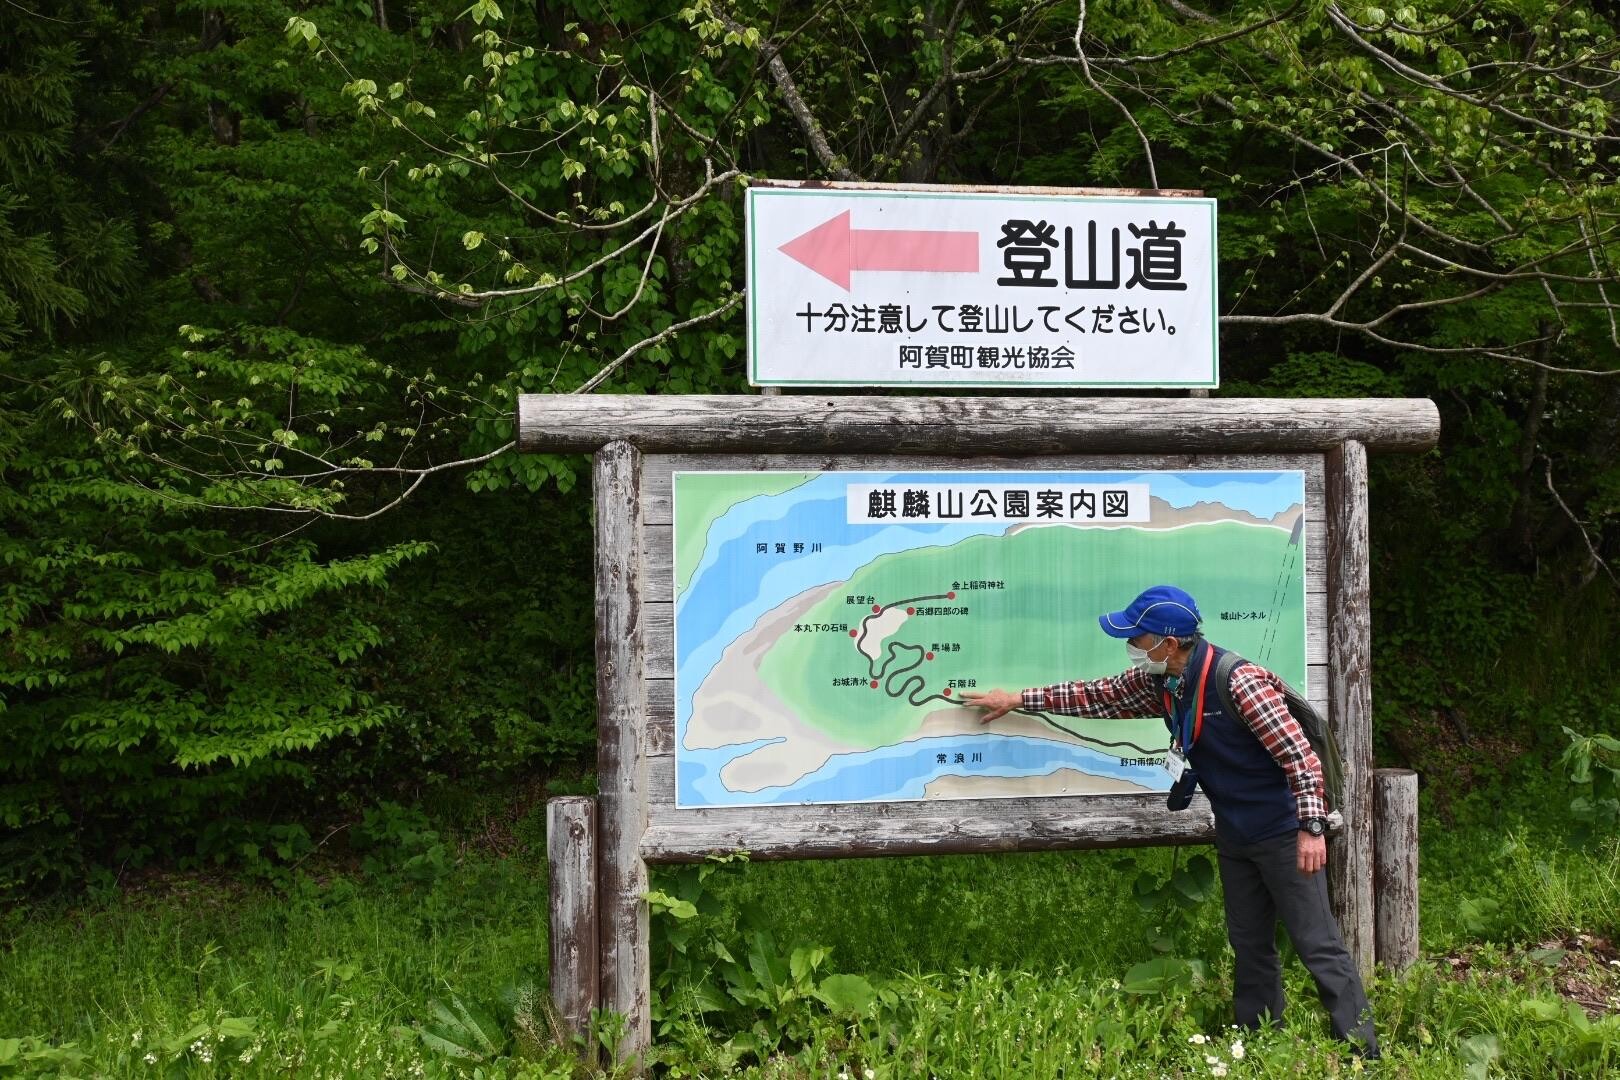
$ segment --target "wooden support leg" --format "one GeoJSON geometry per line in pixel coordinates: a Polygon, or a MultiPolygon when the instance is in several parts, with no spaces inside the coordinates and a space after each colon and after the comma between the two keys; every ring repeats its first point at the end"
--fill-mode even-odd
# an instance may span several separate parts
{"type": "Polygon", "coordinates": [[[1419,946],[1418,851],[1418,775],[1409,769],[1378,769],[1374,778],[1375,890],[1376,961],[1392,971],[1403,971],[1417,960],[1419,946]]]}
{"type": "Polygon", "coordinates": [[[626,1029],[616,1053],[620,1061],[639,1060],[651,1043],[649,956],[650,950],[647,871],[639,849],[648,823],[646,748],[647,711],[642,613],[644,585],[640,452],[625,442],[613,442],[596,453],[593,473],[596,517],[596,634],[598,717],[598,904],[600,916],[601,997],[603,1006],[625,1016],[626,1029]]]}
{"type": "Polygon", "coordinates": [[[1374,961],[1372,789],[1371,644],[1367,466],[1366,447],[1354,440],[1347,440],[1325,456],[1327,526],[1329,716],[1346,765],[1346,792],[1341,810],[1346,824],[1329,846],[1330,889],[1335,912],[1348,949],[1364,976],[1370,975],[1374,961]]]}
{"type": "Polygon", "coordinates": [[[550,893],[550,981],[552,1005],[570,1033],[588,1038],[592,1010],[598,1007],[600,981],[595,805],[589,797],[560,797],[547,801],[547,839],[550,893]]]}

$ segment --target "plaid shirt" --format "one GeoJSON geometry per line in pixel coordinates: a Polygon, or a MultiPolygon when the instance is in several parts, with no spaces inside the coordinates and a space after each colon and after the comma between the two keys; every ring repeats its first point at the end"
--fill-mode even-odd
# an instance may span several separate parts
{"type": "MultiPolygon", "coordinates": [[[[1289,714],[1278,677],[1254,663],[1244,663],[1233,669],[1230,686],[1232,698],[1241,718],[1281,768],[1295,798],[1300,819],[1326,816],[1322,765],[1297,721],[1289,714]]],[[[1134,668],[1121,674],[1084,682],[1072,682],[1022,690],[1023,705],[1026,710],[1096,718],[1163,717],[1163,707],[1154,677],[1134,668]]]]}

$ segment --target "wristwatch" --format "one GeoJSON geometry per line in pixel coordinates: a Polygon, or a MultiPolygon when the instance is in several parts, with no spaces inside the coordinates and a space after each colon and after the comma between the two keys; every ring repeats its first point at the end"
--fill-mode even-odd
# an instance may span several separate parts
{"type": "Polygon", "coordinates": [[[1300,820],[1300,829],[1314,837],[1323,836],[1326,830],[1326,819],[1319,817],[1308,817],[1300,820]]]}

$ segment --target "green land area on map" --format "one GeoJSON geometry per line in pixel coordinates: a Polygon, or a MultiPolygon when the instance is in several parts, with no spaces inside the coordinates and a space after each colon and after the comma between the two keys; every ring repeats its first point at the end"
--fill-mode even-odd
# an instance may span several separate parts
{"type": "MultiPolygon", "coordinates": [[[[1097,614],[1121,608],[1144,587],[1173,582],[1198,598],[1210,639],[1263,664],[1298,686],[1305,686],[1303,556],[1285,528],[1216,520],[1173,529],[1038,527],[880,556],[793,618],[792,627],[779,634],[760,659],[759,678],[806,725],[847,746],[875,748],[912,738],[930,710],[940,709],[951,680],[975,680],[975,686],[951,688],[949,698],[998,687],[1006,690],[1116,674],[1127,666],[1124,646],[1098,629],[1097,614]],[[965,614],[924,614],[930,608],[967,609],[965,614]],[[907,616],[899,602],[924,597],[911,605],[918,613],[907,616]],[[974,587],[984,581],[1002,582],[1003,588],[974,587]]],[[[1162,748],[1165,734],[1160,719],[1077,720],[1068,725],[1097,738],[1162,748]]],[[[1136,756],[1138,750],[1094,747],[1121,756],[1136,756]]]]}

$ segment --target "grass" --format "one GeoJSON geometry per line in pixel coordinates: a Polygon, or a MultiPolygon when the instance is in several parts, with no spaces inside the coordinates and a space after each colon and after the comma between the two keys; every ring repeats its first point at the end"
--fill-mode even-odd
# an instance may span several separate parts
{"type": "Polygon", "coordinates": [[[90,1058],[79,1075],[152,1076],[166,1075],[421,1076],[443,1071],[443,1061],[414,1038],[396,1038],[394,1028],[431,1017],[429,1000],[493,1000],[506,988],[545,987],[546,883],[520,862],[473,860],[427,888],[367,884],[340,876],[320,885],[305,878],[285,893],[208,881],[169,883],[159,895],[122,897],[100,905],[15,909],[4,918],[4,961],[0,965],[0,1036],[35,1036],[52,1045],[73,1043],[90,1058]]]}
{"type": "MultiPolygon", "coordinates": [[[[296,878],[282,890],[193,877],[171,878],[104,899],[16,908],[0,916],[0,1075],[399,1077],[570,1075],[570,1053],[555,1042],[545,1017],[546,895],[543,864],[532,855],[502,859],[470,854],[439,879],[422,884],[341,874],[296,878]]],[[[864,973],[880,998],[866,1014],[845,1016],[804,997],[780,1008],[804,1020],[796,1035],[763,1061],[738,1049],[745,1025],[716,1028],[714,1015],[677,1017],[657,1053],[669,1076],[887,1077],[1162,1076],[1328,1076],[1363,1072],[1329,1037],[1304,971],[1290,963],[1288,1026],[1250,1036],[1229,1030],[1230,974],[1217,902],[1204,904],[1181,931],[1180,950],[1212,961],[1207,982],[1170,994],[1130,994],[1119,985],[1127,968],[1148,956],[1153,919],[1137,908],[1125,859],[1164,873],[1174,853],[1163,849],[1133,853],[1082,853],[756,865],[711,877],[715,899],[770,928],[784,953],[796,942],[831,947],[822,971],[864,973]]],[[[1618,850],[1572,851],[1524,819],[1509,828],[1444,828],[1430,821],[1424,835],[1424,963],[1400,981],[1383,979],[1372,987],[1386,1058],[1363,1071],[1388,1076],[1601,1076],[1620,1067],[1620,962],[1612,948],[1620,902],[1618,850]]]]}

